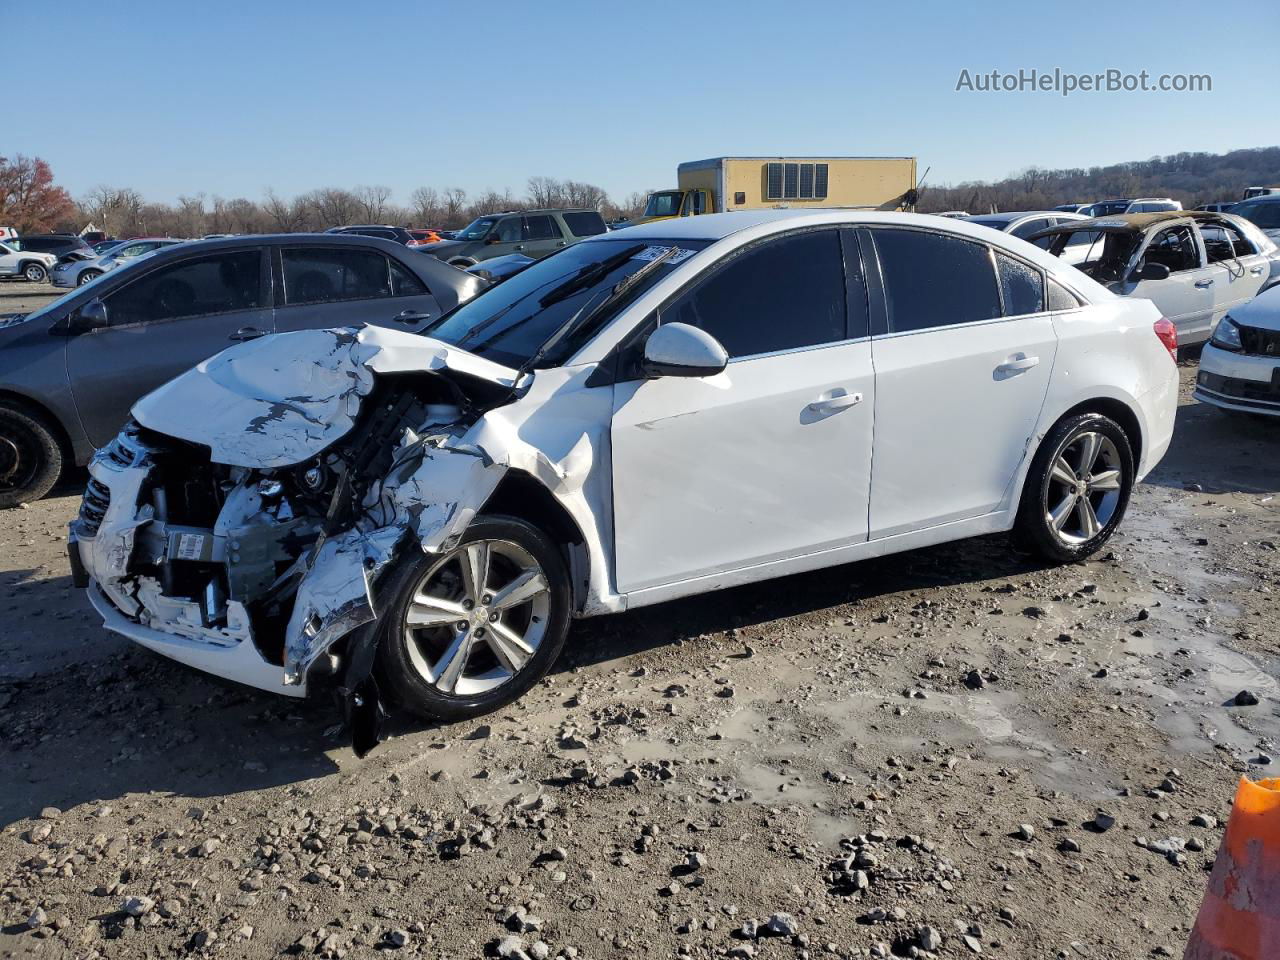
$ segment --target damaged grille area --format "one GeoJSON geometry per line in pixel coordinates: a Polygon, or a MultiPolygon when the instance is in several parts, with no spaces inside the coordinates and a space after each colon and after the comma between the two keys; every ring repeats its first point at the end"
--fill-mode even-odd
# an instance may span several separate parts
{"type": "Polygon", "coordinates": [[[110,503],[110,492],[106,486],[91,476],[87,482],[84,496],[79,509],[77,529],[80,535],[90,537],[97,534],[110,503]]]}

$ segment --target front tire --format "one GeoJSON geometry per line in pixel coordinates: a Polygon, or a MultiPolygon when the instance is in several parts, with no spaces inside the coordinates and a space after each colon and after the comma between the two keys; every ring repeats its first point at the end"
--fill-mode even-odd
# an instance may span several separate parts
{"type": "Polygon", "coordinates": [[[386,687],[402,707],[424,718],[457,721],[489,713],[517,699],[548,672],[563,648],[570,617],[570,584],[558,547],[541,530],[518,518],[495,515],[476,518],[453,550],[440,554],[427,554],[410,546],[381,593],[387,598],[378,651],[378,668],[386,687]]]}
{"type": "Polygon", "coordinates": [[[47,281],[48,277],[48,271],[42,264],[36,263],[28,263],[23,269],[23,276],[28,282],[37,283],[42,283],[47,281]]]}
{"type": "Polygon", "coordinates": [[[10,508],[40,499],[51,490],[61,474],[64,459],[62,449],[49,425],[36,415],[19,408],[0,406],[0,509],[10,508]]]}
{"type": "Polygon", "coordinates": [[[1111,538],[1125,513],[1136,474],[1132,447],[1123,429],[1114,421],[1100,413],[1085,413],[1062,420],[1049,432],[1036,454],[1027,477],[1014,530],[1015,541],[1051,561],[1061,563],[1079,561],[1096,552],[1111,538]]]}
{"type": "Polygon", "coordinates": [[[98,277],[102,275],[103,271],[94,269],[82,271],[77,280],[77,285],[84,285],[94,280],[98,277]]]}

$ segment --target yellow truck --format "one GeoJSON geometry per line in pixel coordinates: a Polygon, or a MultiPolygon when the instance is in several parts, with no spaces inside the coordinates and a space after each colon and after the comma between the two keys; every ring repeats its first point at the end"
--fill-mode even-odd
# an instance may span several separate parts
{"type": "Polygon", "coordinates": [[[649,195],[643,215],[635,220],[636,224],[668,218],[747,209],[825,207],[884,210],[910,210],[916,202],[916,159],[912,157],[718,157],[678,164],[678,189],[657,191],[649,195]]]}

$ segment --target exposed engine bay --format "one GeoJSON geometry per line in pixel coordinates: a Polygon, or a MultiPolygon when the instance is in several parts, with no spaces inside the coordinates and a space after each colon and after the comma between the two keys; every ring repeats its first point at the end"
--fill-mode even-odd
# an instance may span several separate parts
{"type": "Polygon", "coordinates": [[[403,549],[448,550],[514,462],[551,485],[564,486],[567,468],[522,445],[502,422],[482,422],[484,415],[517,396],[514,371],[420,336],[367,326],[358,330],[303,331],[233,348],[196,367],[134,406],[135,421],[94,457],[80,515],[72,525],[71,553],[107,626],[176,659],[274,692],[300,694],[309,675],[344,670],[349,706],[362,706],[357,686],[370,683],[371,644],[364,632],[365,656],[354,656],[350,648],[375,619],[374,587],[379,575],[403,549]]]}

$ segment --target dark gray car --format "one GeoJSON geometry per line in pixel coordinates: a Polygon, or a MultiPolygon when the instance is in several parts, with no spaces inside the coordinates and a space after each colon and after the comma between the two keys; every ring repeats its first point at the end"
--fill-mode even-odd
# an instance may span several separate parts
{"type": "Polygon", "coordinates": [[[457,266],[467,268],[481,261],[514,254],[522,254],[533,259],[538,259],[587,237],[607,233],[608,229],[599,213],[594,210],[543,209],[497,213],[477,218],[465,228],[456,232],[454,239],[419,246],[415,249],[457,266]]]}
{"type": "Polygon", "coordinates": [[[65,463],[82,464],[121,429],[135,400],[231,344],[275,332],[371,324],[414,332],[486,287],[486,281],[388,240],[349,235],[296,234],[240,237],[180,244],[135,260],[84,285],[33,314],[0,316],[0,508],[39,498],[54,485],[65,463]]]}

